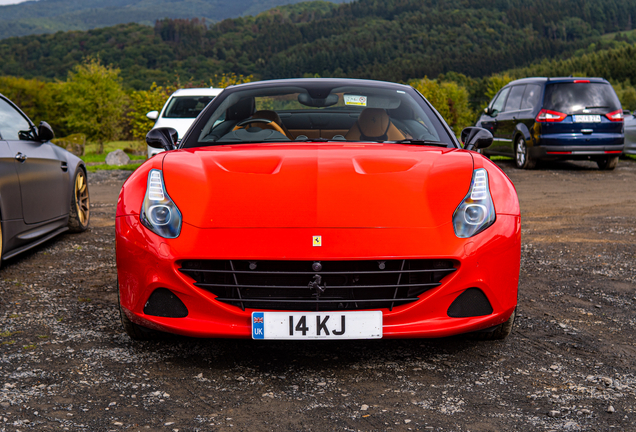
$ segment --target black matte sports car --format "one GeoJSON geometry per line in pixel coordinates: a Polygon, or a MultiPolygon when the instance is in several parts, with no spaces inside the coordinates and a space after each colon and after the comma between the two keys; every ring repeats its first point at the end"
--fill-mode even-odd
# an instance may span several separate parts
{"type": "Polygon", "coordinates": [[[53,129],[45,122],[41,122],[38,127],[12,102],[0,94],[0,262],[40,244],[65,231],[81,232],[87,229],[89,222],[89,194],[85,164],[80,158],[50,142],[54,137],[53,129]]]}

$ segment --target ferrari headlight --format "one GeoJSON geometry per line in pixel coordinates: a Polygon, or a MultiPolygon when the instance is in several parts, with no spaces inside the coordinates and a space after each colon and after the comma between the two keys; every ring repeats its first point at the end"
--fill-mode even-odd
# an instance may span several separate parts
{"type": "Polygon", "coordinates": [[[147,189],[140,213],[140,222],[147,228],[159,236],[166,238],[175,238],[179,236],[182,223],[182,217],[180,212],[175,204],[167,194],[161,170],[153,169],[148,173],[147,189]]]}
{"type": "Polygon", "coordinates": [[[474,170],[469,192],[454,212],[453,219],[455,234],[461,238],[469,238],[481,232],[493,224],[496,218],[494,206],[489,190],[488,175],[486,170],[482,168],[474,170]]]}

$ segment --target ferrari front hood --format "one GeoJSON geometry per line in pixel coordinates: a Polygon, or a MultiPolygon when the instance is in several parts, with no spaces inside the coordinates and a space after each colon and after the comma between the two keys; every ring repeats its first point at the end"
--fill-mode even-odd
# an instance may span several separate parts
{"type": "Polygon", "coordinates": [[[286,227],[375,228],[435,227],[450,222],[454,211],[469,189],[473,168],[472,156],[467,152],[434,147],[394,144],[243,144],[181,150],[167,154],[162,165],[167,192],[182,212],[183,222],[201,228],[282,228],[286,227]]]}

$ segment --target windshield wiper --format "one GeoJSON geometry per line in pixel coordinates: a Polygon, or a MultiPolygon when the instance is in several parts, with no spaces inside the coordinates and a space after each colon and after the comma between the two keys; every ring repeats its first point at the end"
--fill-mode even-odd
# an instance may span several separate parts
{"type": "Polygon", "coordinates": [[[390,141],[394,143],[405,144],[426,145],[427,145],[443,147],[448,147],[448,144],[442,142],[417,139],[405,139],[401,140],[395,141],[390,141]]]}
{"type": "Polygon", "coordinates": [[[346,142],[346,139],[329,139],[320,137],[318,138],[310,138],[306,137],[302,138],[299,136],[292,142],[346,142]]]}
{"type": "Polygon", "coordinates": [[[609,108],[609,106],[586,106],[585,109],[590,109],[605,108],[609,108]]]}

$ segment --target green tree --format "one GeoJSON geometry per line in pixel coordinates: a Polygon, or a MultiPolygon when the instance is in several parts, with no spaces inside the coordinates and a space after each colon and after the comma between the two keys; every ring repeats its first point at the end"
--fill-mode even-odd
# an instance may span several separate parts
{"type": "Polygon", "coordinates": [[[99,144],[99,154],[103,153],[104,142],[118,139],[122,135],[124,124],[127,99],[119,75],[120,71],[109,66],[102,65],[99,59],[90,58],[75,67],[69,74],[68,79],[62,90],[62,97],[67,113],[65,120],[70,130],[86,134],[87,138],[99,144]]]}
{"type": "Polygon", "coordinates": [[[214,78],[210,79],[210,85],[215,88],[225,88],[231,85],[235,85],[239,84],[248,83],[254,81],[253,75],[245,76],[241,75],[237,75],[234,73],[215,74],[214,78]]]}
{"type": "Polygon", "coordinates": [[[499,74],[491,76],[487,80],[487,84],[486,95],[489,102],[499,91],[499,90],[509,83],[514,80],[510,75],[506,74],[499,74]]]}
{"type": "Polygon", "coordinates": [[[453,81],[445,81],[440,83],[438,80],[431,80],[426,77],[422,79],[410,81],[409,84],[423,94],[427,99],[438,111],[446,121],[456,134],[460,134],[462,129],[473,123],[474,113],[469,106],[469,94],[466,88],[453,81]]]}
{"type": "Polygon", "coordinates": [[[66,133],[65,126],[63,119],[63,109],[59,101],[62,83],[52,83],[39,80],[8,76],[0,76],[0,93],[7,97],[11,100],[37,124],[40,121],[47,121],[54,129],[57,136],[62,136],[66,133]]]}

